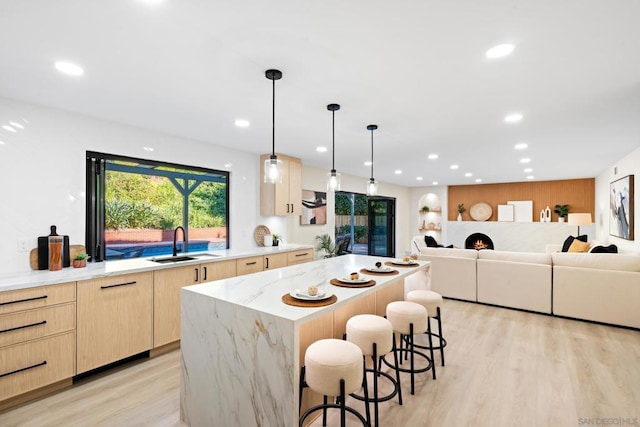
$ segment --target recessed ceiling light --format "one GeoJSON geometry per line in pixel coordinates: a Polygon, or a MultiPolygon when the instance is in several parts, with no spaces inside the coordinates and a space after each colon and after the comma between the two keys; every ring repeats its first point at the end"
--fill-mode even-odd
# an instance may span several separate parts
{"type": "Polygon", "coordinates": [[[226,163],[225,162],[224,167],[229,168],[232,166],[232,163],[226,163]]]}
{"type": "Polygon", "coordinates": [[[468,172],[466,174],[465,172],[465,177],[471,177],[472,175],[472,173],[468,172]]]}
{"type": "Polygon", "coordinates": [[[154,148],[149,146],[147,146],[143,147],[144,150],[149,152],[153,152],[154,150],[154,148]]]}
{"type": "Polygon", "coordinates": [[[530,173],[534,170],[531,168],[525,168],[523,171],[526,173],[530,173]]]}
{"type": "Polygon", "coordinates": [[[244,128],[249,127],[250,123],[248,120],[244,119],[236,119],[234,123],[235,125],[235,126],[244,128]]]}
{"type": "Polygon", "coordinates": [[[514,51],[515,47],[513,44],[504,43],[506,44],[500,44],[493,47],[487,50],[485,54],[487,58],[493,59],[500,58],[510,55],[514,51]]]}
{"type": "Polygon", "coordinates": [[[402,170],[395,170],[394,173],[399,175],[402,174],[402,170]]]}
{"type": "Polygon", "coordinates": [[[534,178],[534,176],[532,175],[528,175],[526,178],[526,179],[531,180],[535,179],[534,178]]]}
{"type": "Polygon", "coordinates": [[[474,180],[476,181],[474,182],[478,183],[482,182],[482,179],[478,178],[474,180]]]}
{"type": "Polygon", "coordinates": [[[75,64],[68,62],[63,61],[59,61],[55,63],[55,68],[59,71],[65,74],[75,76],[80,76],[84,74],[84,70],[79,66],[75,64]]]}
{"type": "Polygon", "coordinates": [[[438,181],[434,181],[433,180],[432,185],[438,185],[438,181]]]}
{"type": "Polygon", "coordinates": [[[428,159],[435,160],[433,159],[438,159],[439,155],[434,153],[428,155],[428,159]]]}
{"type": "Polygon", "coordinates": [[[11,121],[10,120],[9,124],[14,127],[16,127],[20,129],[24,129],[24,126],[18,123],[11,121]]]}
{"type": "Polygon", "coordinates": [[[516,123],[522,120],[524,116],[520,113],[513,113],[506,116],[505,115],[504,121],[508,123],[516,123]]]}
{"type": "Polygon", "coordinates": [[[416,178],[417,181],[422,181],[423,179],[423,177],[419,176],[417,177],[416,178]]]}
{"type": "Polygon", "coordinates": [[[327,152],[327,147],[322,146],[318,146],[316,149],[317,152],[322,153],[327,152]]]}
{"type": "Polygon", "coordinates": [[[455,164],[454,164],[450,166],[450,170],[451,169],[455,170],[459,168],[459,165],[455,164]]]}
{"type": "Polygon", "coordinates": [[[526,149],[528,146],[528,144],[526,143],[519,143],[515,145],[514,148],[518,150],[526,149]]]}
{"type": "Polygon", "coordinates": [[[364,166],[371,166],[372,164],[372,162],[370,161],[365,161],[364,164],[364,166]]]}
{"type": "Polygon", "coordinates": [[[2,128],[10,132],[15,133],[16,133],[16,130],[12,127],[7,125],[3,125],[2,128]]]}
{"type": "Polygon", "coordinates": [[[528,163],[532,160],[529,158],[523,158],[519,160],[521,161],[519,162],[524,163],[528,163]]]}
{"type": "Polygon", "coordinates": [[[164,0],[139,0],[140,2],[145,3],[149,5],[153,5],[160,4],[164,2],[164,0]]]}

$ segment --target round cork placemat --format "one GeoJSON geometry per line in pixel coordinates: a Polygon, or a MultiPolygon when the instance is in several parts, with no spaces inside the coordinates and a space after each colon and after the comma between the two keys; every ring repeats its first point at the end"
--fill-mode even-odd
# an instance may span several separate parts
{"type": "Polygon", "coordinates": [[[370,275],[383,276],[389,276],[398,275],[400,271],[396,270],[392,270],[385,272],[375,272],[365,269],[367,268],[363,268],[359,271],[362,273],[370,275]]]}
{"type": "Polygon", "coordinates": [[[373,280],[371,280],[367,282],[363,283],[353,284],[342,282],[340,280],[336,279],[331,279],[330,282],[333,285],[341,287],[352,288],[361,288],[374,286],[377,283],[373,280]]]}
{"type": "Polygon", "coordinates": [[[388,262],[383,263],[387,266],[398,267],[403,267],[408,268],[406,267],[413,268],[419,266],[419,263],[408,265],[398,263],[388,262]]]}
{"type": "Polygon", "coordinates": [[[282,296],[282,302],[286,304],[291,306],[304,307],[320,307],[330,305],[337,301],[337,296],[333,295],[329,298],[321,300],[316,301],[302,300],[297,299],[293,297],[288,293],[282,296]]]}

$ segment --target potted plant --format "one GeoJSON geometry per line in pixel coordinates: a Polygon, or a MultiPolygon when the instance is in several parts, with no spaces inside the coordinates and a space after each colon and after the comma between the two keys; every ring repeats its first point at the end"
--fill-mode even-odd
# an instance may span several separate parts
{"type": "Polygon", "coordinates": [[[324,258],[330,258],[336,256],[337,249],[334,242],[329,234],[322,234],[324,235],[319,235],[315,237],[318,242],[317,250],[321,250],[325,252],[324,258]]]}
{"type": "Polygon", "coordinates": [[[276,233],[274,233],[272,234],[273,242],[273,246],[279,246],[280,235],[276,233]]]}
{"type": "Polygon", "coordinates": [[[420,212],[424,214],[428,213],[430,210],[429,206],[426,205],[421,207],[420,212]]]}
{"type": "Polygon", "coordinates": [[[73,268],[81,268],[86,267],[87,258],[87,254],[83,252],[79,252],[74,258],[72,264],[73,268]]]}
{"type": "Polygon", "coordinates": [[[458,212],[457,221],[462,221],[462,212],[463,214],[466,210],[464,203],[460,203],[462,204],[458,204],[458,212]]]}
{"type": "Polygon", "coordinates": [[[565,218],[568,214],[569,210],[569,205],[567,204],[562,205],[558,204],[556,204],[554,210],[555,213],[558,214],[558,222],[564,222],[565,218]]]}

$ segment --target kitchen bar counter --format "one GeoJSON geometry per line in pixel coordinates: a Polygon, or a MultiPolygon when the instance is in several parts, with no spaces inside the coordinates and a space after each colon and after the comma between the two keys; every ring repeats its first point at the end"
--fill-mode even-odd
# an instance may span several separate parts
{"type": "Polygon", "coordinates": [[[346,288],[328,284],[330,279],[346,277],[364,267],[373,267],[377,261],[386,262],[389,258],[347,255],[296,266],[182,288],[181,346],[182,352],[181,411],[182,420],[191,426],[228,425],[295,426],[298,418],[298,384],[300,365],[306,346],[317,339],[333,337],[341,338],[347,317],[353,314],[369,312],[383,314],[387,302],[403,299],[404,279],[426,269],[429,263],[421,260],[416,267],[394,267],[400,274],[367,276],[376,281],[376,286],[364,288],[346,288]],[[309,285],[326,283],[326,290],[337,295],[337,302],[328,306],[313,308],[288,306],[281,301],[282,296],[296,289],[306,289],[309,285]]]}
{"type": "MultiPolygon", "coordinates": [[[[59,271],[39,270],[30,270],[18,273],[0,275],[0,292],[5,291],[63,283],[111,276],[170,268],[174,267],[242,258],[246,257],[268,255],[293,251],[303,249],[313,249],[311,245],[286,244],[275,247],[258,247],[246,249],[235,249],[200,252],[178,253],[179,257],[185,255],[196,257],[197,259],[173,263],[162,264],[151,261],[152,258],[141,258],[93,263],[88,263],[86,268],[65,268],[59,271]]],[[[162,256],[156,258],[165,258],[170,256],[162,256]]]]}

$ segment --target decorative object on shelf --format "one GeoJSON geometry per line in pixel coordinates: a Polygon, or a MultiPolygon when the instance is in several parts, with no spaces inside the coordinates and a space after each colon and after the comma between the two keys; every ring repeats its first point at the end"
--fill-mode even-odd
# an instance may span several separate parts
{"type": "Polygon", "coordinates": [[[87,257],[88,257],[86,253],[82,252],[76,254],[72,263],[73,268],[82,268],[86,267],[87,257]]]}
{"type": "Polygon", "coordinates": [[[540,213],[540,222],[546,222],[545,211],[545,209],[542,209],[540,213]]]}
{"type": "Polygon", "coordinates": [[[260,225],[255,228],[254,233],[254,239],[258,246],[265,246],[264,241],[264,236],[267,235],[271,235],[271,233],[268,227],[264,225],[260,225]]]}
{"type": "Polygon", "coordinates": [[[545,222],[551,222],[551,210],[549,206],[547,206],[544,211],[545,218],[545,222]]]}
{"type": "Polygon", "coordinates": [[[609,234],[618,237],[628,240],[634,240],[634,175],[629,175],[610,183],[610,203],[609,226],[609,234]]]}
{"type": "Polygon", "coordinates": [[[275,233],[273,233],[272,236],[272,241],[273,239],[272,246],[279,246],[280,236],[279,234],[275,233]]]}
{"type": "Polygon", "coordinates": [[[320,250],[325,251],[324,258],[330,258],[336,256],[337,248],[330,235],[328,234],[323,234],[315,237],[318,242],[316,249],[320,251],[320,250]]]}
{"type": "Polygon", "coordinates": [[[420,212],[424,214],[429,213],[430,209],[430,207],[426,205],[421,207],[420,212]]]}
{"type": "Polygon", "coordinates": [[[426,228],[426,220],[423,220],[422,223],[421,230],[425,230],[426,228]]]}
{"type": "Polygon", "coordinates": [[[322,192],[307,190],[302,190],[302,206],[300,220],[300,225],[325,225],[327,220],[326,205],[326,193],[322,192]]]}
{"type": "Polygon", "coordinates": [[[466,210],[465,206],[464,208],[464,203],[460,203],[462,204],[458,204],[458,209],[457,207],[458,212],[457,221],[462,221],[462,212],[463,214],[466,210]]]}
{"type": "Polygon", "coordinates": [[[514,205],[514,222],[533,222],[533,201],[507,201],[507,204],[514,205]]]}
{"type": "Polygon", "coordinates": [[[327,191],[339,191],[341,183],[340,174],[336,172],[335,165],[335,111],[337,111],[341,108],[339,104],[329,104],[327,107],[328,110],[332,112],[332,168],[328,175],[327,186],[327,191]]]}
{"type": "Polygon", "coordinates": [[[562,205],[558,204],[556,204],[554,210],[555,213],[558,214],[558,222],[564,222],[569,210],[569,205],[567,204],[562,205]]]}
{"type": "Polygon", "coordinates": [[[572,213],[568,215],[568,225],[573,225],[577,226],[577,236],[581,235],[580,234],[580,225],[588,225],[592,223],[591,214],[589,213],[572,213]]]}
{"type": "Polygon", "coordinates": [[[471,218],[477,221],[486,221],[491,217],[492,213],[492,209],[490,205],[484,202],[480,202],[475,204],[471,206],[470,210],[469,210],[471,218]]]}
{"type": "Polygon", "coordinates": [[[57,271],[62,269],[63,263],[63,236],[58,235],[56,231],[56,226],[51,225],[51,233],[48,237],[48,250],[49,254],[48,269],[51,271],[57,271]]]}
{"type": "Polygon", "coordinates": [[[272,153],[269,159],[266,159],[264,165],[264,183],[273,183],[273,184],[282,182],[282,161],[278,159],[275,153],[275,81],[282,78],[282,72],[275,69],[270,69],[265,72],[266,78],[272,81],[272,153]]]}
{"type": "Polygon", "coordinates": [[[377,191],[378,185],[374,178],[373,173],[373,132],[379,127],[375,124],[371,124],[367,126],[367,130],[371,131],[371,176],[367,184],[367,190],[366,192],[367,196],[373,196],[377,195],[377,191]]]}
{"type": "Polygon", "coordinates": [[[498,205],[498,213],[497,211],[498,219],[496,219],[500,222],[513,222],[514,220],[514,205],[510,205],[506,204],[508,205],[498,205]]]}
{"type": "Polygon", "coordinates": [[[263,236],[263,243],[265,247],[273,246],[273,236],[269,234],[263,236]]]}

